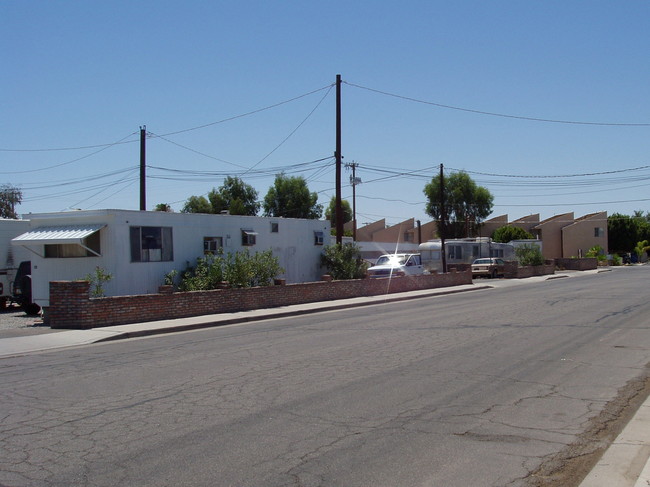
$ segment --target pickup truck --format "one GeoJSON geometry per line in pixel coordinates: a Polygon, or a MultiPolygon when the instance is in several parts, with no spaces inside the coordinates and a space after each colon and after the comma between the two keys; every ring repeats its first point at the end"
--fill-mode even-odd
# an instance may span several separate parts
{"type": "Polygon", "coordinates": [[[425,270],[422,263],[420,254],[385,254],[380,257],[373,266],[369,268],[367,272],[369,277],[373,278],[388,277],[392,277],[423,274],[425,270]]]}

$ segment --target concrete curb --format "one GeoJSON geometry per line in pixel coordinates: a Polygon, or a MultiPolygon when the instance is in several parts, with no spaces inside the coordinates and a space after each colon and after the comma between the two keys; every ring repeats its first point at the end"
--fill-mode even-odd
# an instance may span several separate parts
{"type": "Polygon", "coordinates": [[[261,320],[297,316],[312,313],[410,300],[425,297],[439,296],[493,288],[488,285],[477,286],[471,284],[445,288],[430,289],[385,295],[351,298],[329,302],[318,302],[274,308],[219,314],[119,325],[82,330],[59,331],[37,335],[0,339],[0,358],[71,347],[116,340],[195,330],[261,320]]]}
{"type": "Polygon", "coordinates": [[[578,487],[648,487],[650,483],[650,438],[650,400],[646,400],[620,434],[608,448],[596,465],[578,487]]]}

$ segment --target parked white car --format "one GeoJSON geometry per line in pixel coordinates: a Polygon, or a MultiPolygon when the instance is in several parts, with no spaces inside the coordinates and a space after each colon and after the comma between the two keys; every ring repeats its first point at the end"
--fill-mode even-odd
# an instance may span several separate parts
{"type": "Polygon", "coordinates": [[[420,254],[386,254],[379,257],[374,266],[368,268],[368,275],[373,278],[402,276],[424,274],[424,268],[421,261],[420,254]]]}

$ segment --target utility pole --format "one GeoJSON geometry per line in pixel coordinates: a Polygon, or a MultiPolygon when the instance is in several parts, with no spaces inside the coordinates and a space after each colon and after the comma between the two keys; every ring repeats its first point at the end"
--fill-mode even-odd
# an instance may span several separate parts
{"type": "Polygon", "coordinates": [[[350,177],[350,184],[352,185],[353,197],[353,239],[356,243],[356,231],[357,227],[356,218],[356,185],[361,183],[361,179],[356,177],[356,168],[359,164],[354,162],[345,165],[352,168],[352,174],[350,177]]]}
{"type": "Polygon", "coordinates": [[[440,164],[440,192],[439,196],[440,212],[439,232],[441,241],[441,248],[442,270],[443,273],[447,273],[445,240],[446,226],[445,198],[444,187],[444,179],[443,164],[440,164]]]}
{"type": "Polygon", "coordinates": [[[146,125],[140,127],[140,211],[146,211],[146,125]]]}
{"type": "Polygon", "coordinates": [[[337,73],[336,80],[336,149],[335,153],[336,163],[336,200],[335,204],[336,226],[336,243],[341,246],[342,243],[343,231],[343,215],[341,199],[341,167],[342,163],[341,146],[341,75],[337,73]]]}

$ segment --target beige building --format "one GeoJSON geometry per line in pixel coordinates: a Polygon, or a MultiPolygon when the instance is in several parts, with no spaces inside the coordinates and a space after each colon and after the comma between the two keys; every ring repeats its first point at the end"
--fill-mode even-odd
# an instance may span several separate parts
{"type": "Polygon", "coordinates": [[[587,215],[577,219],[571,224],[562,229],[562,256],[566,258],[575,257],[584,257],[589,249],[595,246],[601,246],[607,254],[608,248],[608,238],[607,215],[606,211],[587,215]]]}
{"type": "MultiPolygon", "coordinates": [[[[542,241],[542,253],[546,259],[581,257],[585,256],[588,250],[595,246],[600,246],[608,253],[607,236],[607,212],[598,212],[575,219],[573,211],[540,221],[540,214],[531,214],[512,221],[508,221],[508,215],[501,215],[486,221],[482,224],[476,237],[490,237],[496,229],[508,225],[519,227],[534,235],[537,239],[542,241]]],[[[357,243],[396,244],[406,247],[416,246],[420,243],[438,238],[436,222],[432,221],[421,225],[412,218],[388,227],[383,219],[357,229],[357,243]]]]}

